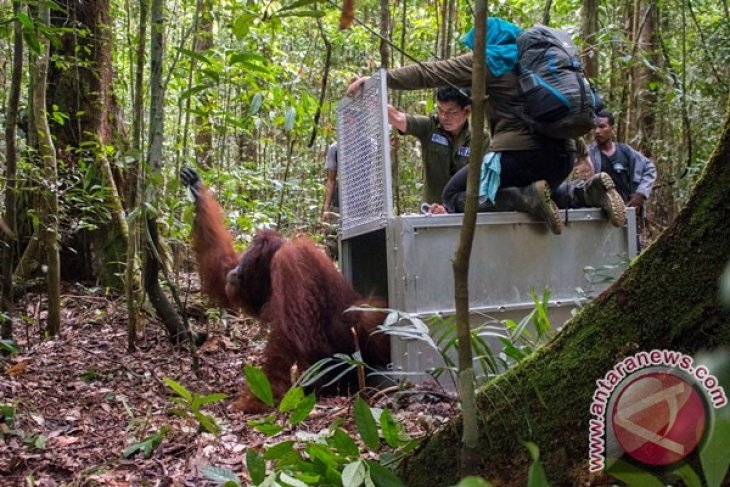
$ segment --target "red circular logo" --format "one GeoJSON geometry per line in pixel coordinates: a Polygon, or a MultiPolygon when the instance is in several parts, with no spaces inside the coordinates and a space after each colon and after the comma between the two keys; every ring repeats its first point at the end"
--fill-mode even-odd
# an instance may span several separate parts
{"type": "Polygon", "coordinates": [[[643,375],[630,382],[621,392],[614,404],[612,415],[613,428],[617,441],[626,453],[636,460],[645,464],[662,466],[675,463],[689,455],[701,440],[707,425],[707,416],[704,402],[692,384],[670,372],[655,372],[643,375]]]}

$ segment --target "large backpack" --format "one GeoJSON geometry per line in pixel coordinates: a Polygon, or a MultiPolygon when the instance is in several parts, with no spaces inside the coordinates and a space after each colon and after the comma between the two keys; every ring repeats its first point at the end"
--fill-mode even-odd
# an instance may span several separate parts
{"type": "Polygon", "coordinates": [[[517,38],[518,50],[518,63],[516,68],[519,76],[520,90],[524,98],[525,104],[519,115],[537,132],[556,138],[574,138],[584,135],[592,129],[595,112],[601,109],[601,101],[584,76],[579,53],[569,34],[565,31],[540,25],[536,25],[523,31],[517,38]]]}

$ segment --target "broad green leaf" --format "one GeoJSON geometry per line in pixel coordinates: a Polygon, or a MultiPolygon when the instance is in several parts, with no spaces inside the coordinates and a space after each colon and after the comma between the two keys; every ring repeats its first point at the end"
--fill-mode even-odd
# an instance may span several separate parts
{"type": "Polygon", "coordinates": [[[182,385],[174,380],[167,377],[163,377],[162,379],[165,384],[169,387],[177,394],[181,397],[185,399],[188,403],[192,403],[192,395],[189,390],[188,390],[182,385]]]}
{"type": "Polygon", "coordinates": [[[0,404],[0,418],[6,425],[10,426],[14,422],[15,416],[15,409],[12,405],[6,404],[0,404]]]}
{"type": "Polygon", "coordinates": [[[302,10],[298,11],[293,11],[278,13],[276,16],[282,18],[287,17],[310,17],[317,18],[325,16],[325,11],[310,10],[302,10]]]}
{"type": "Polygon", "coordinates": [[[364,483],[365,479],[368,475],[367,465],[360,459],[345,466],[342,473],[342,481],[343,487],[358,487],[364,483]]]}
{"type": "Polygon", "coordinates": [[[612,477],[623,482],[629,487],[664,487],[664,483],[660,481],[657,477],[647,471],[640,468],[621,459],[617,459],[605,472],[612,477]]]}
{"type": "Polygon", "coordinates": [[[41,46],[38,40],[36,33],[30,30],[23,30],[23,37],[26,43],[31,49],[34,54],[39,55],[41,52],[41,46]]]}
{"type": "Polygon", "coordinates": [[[193,404],[195,407],[199,408],[212,403],[224,400],[227,398],[227,395],[223,393],[215,393],[203,396],[197,395],[194,397],[193,404]]]}
{"type": "Polygon", "coordinates": [[[267,448],[264,454],[264,460],[277,460],[287,455],[293,451],[294,441],[285,441],[273,445],[267,448]]]}
{"type": "Polygon", "coordinates": [[[179,48],[179,51],[183,54],[191,58],[210,65],[211,61],[205,56],[197,52],[192,51],[188,49],[183,48],[179,48]]]}
{"type": "Polygon", "coordinates": [[[241,61],[237,63],[246,69],[246,71],[256,72],[264,74],[269,74],[270,70],[264,66],[259,65],[248,61],[241,61]]]}
{"type": "Polygon", "coordinates": [[[370,478],[376,487],[405,487],[405,484],[398,478],[394,472],[377,462],[368,459],[366,462],[369,468],[370,478]]]}
{"type": "Polygon", "coordinates": [[[714,419],[707,424],[711,429],[699,453],[702,468],[708,487],[716,487],[724,485],[723,481],[728,474],[728,467],[730,463],[730,455],[728,455],[728,445],[730,445],[730,405],[727,404],[726,391],[730,391],[730,360],[728,360],[727,350],[719,349],[713,352],[700,352],[696,358],[696,363],[701,363],[709,369],[718,380],[718,387],[708,392],[710,404],[718,408],[714,410],[714,419]]]}
{"type": "Polygon", "coordinates": [[[272,407],[274,406],[273,393],[268,379],[261,369],[248,365],[245,368],[245,374],[248,387],[254,395],[268,406],[272,407]]]}
{"type": "Polygon", "coordinates": [[[313,392],[305,397],[295,409],[292,413],[289,419],[289,423],[293,425],[297,424],[306,419],[307,419],[316,404],[316,397],[313,392]]]}
{"type": "Polygon", "coordinates": [[[26,14],[20,11],[17,15],[17,19],[19,20],[21,24],[24,29],[32,30],[34,27],[33,22],[30,17],[26,14]]]}
{"type": "Polygon", "coordinates": [[[329,357],[320,360],[308,368],[298,379],[298,383],[305,387],[309,386],[316,383],[327,375],[328,382],[322,386],[326,386],[333,384],[340,378],[354,369],[354,366],[348,366],[340,360],[329,357]]]}
{"type": "Polygon", "coordinates": [[[719,487],[727,475],[730,464],[730,456],[728,453],[728,446],[730,443],[730,406],[725,405],[721,410],[717,412],[710,435],[699,455],[705,477],[706,477],[708,487],[719,487]]]}
{"type": "Polygon", "coordinates": [[[398,447],[400,443],[399,434],[399,429],[398,425],[388,410],[384,409],[381,414],[379,420],[383,437],[388,445],[393,448],[398,447]]]}
{"type": "Polygon", "coordinates": [[[217,436],[221,430],[215,421],[212,416],[208,415],[198,412],[193,413],[195,419],[196,419],[201,427],[206,431],[217,436]]]}
{"type": "Polygon", "coordinates": [[[254,115],[260,110],[263,100],[263,95],[259,92],[260,93],[256,93],[252,99],[251,104],[249,111],[249,114],[254,115]]]}
{"type": "Polygon", "coordinates": [[[233,64],[245,62],[256,61],[263,63],[267,62],[266,58],[260,54],[255,52],[238,52],[231,55],[229,60],[229,64],[233,64]]]}
{"type": "Polygon", "coordinates": [[[355,401],[355,420],[358,430],[363,441],[371,450],[377,450],[379,446],[379,438],[376,424],[369,406],[358,394],[355,401]]]}
{"type": "Polygon", "coordinates": [[[122,453],[123,457],[128,458],[140,451],[142,451],[145,458],[150,458],[153,452],[161,443],[164,438],[171,429],[167,426],[162,426],[160,430],[146,438],[142,441],[129,446],[122,453]]]}
{"type": "Polygon", "coordinates": [[[289,389],[281,401],[278,408],[280,412],[285,413],[290,411],[296,408],[301,402],[304,398],[304,390],[300,387],[296,386],[289,389]]]}
{"type": "Polygon", "coordinates": [[[341,428],[337,428],[332,438],[332,444],[340,454],[350,457],[354,457],[359,455],[359,449],[354,441],[345,430],[341,428]]]}
{"type": "Polygon", "coordinates": [[[123,450],[121,455],[125,458],[129,458],[135,454],[137,452],[143,449],[144,445],[143,442],[139,442],[131,445],[123,450]]]}
{"type": "Polygon", "coordinates": [[[310,487],[306,483],[296,478],[289,475],[285,472],[280,472],[279,480],[285,484],[292,487],[310,487]]]}
{"type": "Polygon", "coordinates": [[[324,445],[315,443],[311,443],[307,445],[306,451],[309,456],[313,459],[319,460],[321,462],[326,466],[336,469],[338,465],[337,457],[333,454],[330,448],[324,445]]]}
{"type": "Polygon", "coordinates": [[[254,429],[270,437],[278,434],[283,431],[283,427],[277,424],[273,423],[264,423],[258,424],[253,426],[254,429]]]}
{"type": "Polygon", "coordinates": [[[244,13],[233,22],[232,31],[235,37],[240,41],[247,36],[250,29],[256,18],[256,16],[248,13],[244,13]]]}
{"type": "Polygon", "coordinates": [[[285,119],[284,130],[287,132],[291,131],[294,126],[296,119],[296,114],[297,116],[296,110],[293,106],[289,106],[286,110],[285,115],[285,119]]]}
{"type": "Polygon", "coordinates": [[[491,484],[480,477],[470,476],[462,479],[455,487],[491,487],[491,484]]]}
{"type": "Polygon", "coordinates": [[[290,10],[317,2],[319,0],[297,0],[290,4],[281,8],[279,12],[290,10]]]}
{"type": "Polygon", "coordinates": [[[549,483],[546,476],[544,469],[540,461],[540,454],[538,446],[532,442],[523,442],[524,445],[528,450],[532,459],[532,462],[529,468],[528,477],[528,487],[549,487],[549,483]]]}
{"type": "Polygon", "coordinates": [[[686,486],[687,487],[703,487],[702,482],[696,472],[692,468],[689,464],[684,463],[672,469],[672,473],[680,477],[686,486]]]}
{"type": "Polygon", "coordinates": [[[178,97],[178,100],[182,101],[195,94],[196,94],[213,86],[213,85],[207,83],[203,83],[205,84],[198,85],[183,91],[178,97]]]}
{"type": "Polygon", "coordinates": [[[204,475],[209,479],[219,483],[224,483],[233,482],[233,485],[240,486],[241,482],[234,472],[221,467],[211,466],[204,466],[201,470],[204,475]]]}
{"type": "Polygon", "coordinates": [[[264,458],[260,453],[253,449],[249,448],[246,452],[246,465],[251,477],[252,482],[256,485],[263,483],[266,478],[266,466],[264,458]]]}
{"type": "Polygon", "coordinates": [[[10,339],[0,339],[0,351],[6,352],[11,355],[17,354],[20,350],[17,344],[14,340],[10,339]]]}

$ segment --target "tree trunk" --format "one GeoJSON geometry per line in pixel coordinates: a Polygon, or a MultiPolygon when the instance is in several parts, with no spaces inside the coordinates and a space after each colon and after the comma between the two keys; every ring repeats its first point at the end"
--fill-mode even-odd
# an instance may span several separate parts
{"type": "Polygon", "coordinates": [[[476,386],[471,345],[469,301],[469,264],[475,230],[478,202],[478,188],[481,170],[484,139],[484,130],[485,76],[486,72],[485,55],[487,6],[485,0],[478,0],[475,6],[475,39],[473,61],[472,87],[473,109],[471,132],[472,136],[466,199],[459,241],[453,262],[456,320],[458,343],[459,391],[463,414],[463,430],[459,470],[462,477],[474,473],[478,464],[479,455],[477,451],[479,428],[474,390],[476,386]]]}
{"type": "MultiPolygon", "coordinates": [[[[674,350],[687,354],[730,346],[730,311],[721,307],[718,298],[718,281],[728,259],[727,244],[730,239],[730,164],[730,110],[715,152],[684,209],[658,239],[636,259],[619,280],[579,314],[547,345],[532,357],[485,386],[477,395],[481,415],[479,451],[483,460],[480,471],[491,480],[503,480],[506,485],[519,485],[519,477],[525,477],[529,461],[521,441],[532,441],[540,447],[542,461],[552,485],[585,485],[588,453],[590,406],[597,384],[619,361],[637,352],[657,349],[674,350]]],[[[427,441],[403,466],[402,477],[408,486],[452,485],[457,478],[457,462],[452,452],[460,434],[459,421],[454,421],[427,441]]]]}
{"type": "Polygon", "coordinates": [[[379,48],[381,61],[381,69],[387,69],[390,67],[390,50],[388,42],[385,40],[390,40],[390,19],[389,0],[380,0],[380,33],[382,37],[380,40],[380,44],[379,48]]]}
{"type": "Polygon", "coordinates": [[[552,0],[546,0],[545,5],[543,10],[542,23],[544,25],[549,26],[550,24],[551,16],[552,0]]]}
{"type": "MultiPolygon", "coordinates": [[[[195,117],[195,125],[197,129],[195,137],[195,146],[196,160],[199,166],[204,167],[212,167],[214,163],[213,139],[212,128],[208,114],[208,95],[202,92],[198,97],[198,111],[195,117]]],[[[194,51],[204,55],[213,45],[213,4],[212,0],[197,0],[196,5],[196,16],[198,21],[194,41],[194,51]]],[[[194,70],[193,64],[195,60],[191,59],[191,70],[194,70]]]]}
{"type": "MultiPolygon", "coordinates": [[[[150,11],[151,22],[150,49],[150,65],[151,69],[150,84],[151,93],[150,112],[149,144],[147,156],[147,166],[154,174],[160,174],[162,167],[162,148],[164,132],[164,90],[162,72],[164,28],[164,0],[152,0],[150,11]]],[[[144,277],[145,290],[158,315],[162,321],[172,342],[179,343],[186,339],[186,331],[182,321],[164,293],[159,281],[159,273],[161,263],[159,253],[159,237],[155,215],[146,212],[145,222],[147,235],[145,248],[144,277]]],[[[147,204],[154,208],[158,207],[157,200],[159,196],[157,189],[153,187],[146,192],[148,196],[147,204]]]]}
{"type": "Polygon", "coordinates": [[[127,242],[127,248],[125,278],[125,293],[128,315],[127,340],[127,348],[129,352],[134,351],[136,339],[137,325],[139,318],[139,305],[138,298],[141,294],[141,287],[138,277],[138,255],[140,230],[138,205],[143,172],[141,163],[142,159],[143,94],[144,66],[148,4],[148,0],[139,0],[140,16],[136,54],[136,69],[134,86],[133,115],[133,150],[134,164],[129,173],[129,188],[127,200],[127,207],[129,211],[129,234],[127,242]]]}
{"type": "Polygon", "coordinates": [[[5,215],[4,220],[7,227],[3,240],[7,244],[3,253],[2,272],[2,287],[1,308],[3,313],[0,337],[7,339],[11,338],[13,333],[12,324],[13,298],[13,267],[17,245],[16,204],[16,195],[17,183],[16,178],[17,164],[16,129],[21,87],[23,59],[23,44],[21,24],[16,18],[20,10],[20,0],[13,0],[13,14],[16,19],[13,23],[13,62],[11,84],[8,97],[5,133],[6,154],[5,189],[5,215]]]}
{"type": "Polygon", "coordinates": [[[598,52],[596,46],[596,36],[598,29],[598,4],[597,0],[583,0],[582,5],[581,20],[581,36],[583,40],[582,60],[585,76],[589,79],[595,81],[599,75],[599,65],[598,52]]]}
{"type": "MultiPolygon", "coordinates": [[[[38,36],[41,52],[37,55],[32,68],[34,71],[32,93],[38,145],[35,149],[43,166],[45,181],[42,189],[43,199],[42,206],[39,210],[40,218],[40,235],[41,253],[45,260],[48,298],[48,309],[46,330],[49,335],[57,335],[60,330],[60,265],[58,235],[57,164],[55,149],[47,119],[46,102],[46,84],[50,51],[50,41],[44,36],[38,36]]],[[[45,25],[50,25],[50,6],[41,4],[38,8],[38,20],[45,25]]]]}
{"type": "Polygon", "coordinates": [[[444,47],[446,31],[447,31],[446,24],[446,18],[448,6],[448,0],[437,0],[436,5],[438,9],[437,20],[438,18],[438,29],[435,41],[436,52],[439,59],[444,59],[445,51],[445,47],[444,47]]]}
{"type": "Polygon", "coordinates": [[[448,21],[445,36],[446,36],[444,41],[445,47],[445,55],[444,59],[452,58],[452,41],[454,32],[454,28],[456,21],[456,0],[448,0],[447,17],[448,21]]]}
{"type": "Polygon", "coordinates": [[[127,232],[122,195],[126,192],[126,182],[122,173],[109,163],[107,147],[113,147],[121,152],[125,151],[125,137],[121,111],[113,96],[110,5],[108,0],[89,2],[71,2],[64,6],[65,11],[54,11],[53,26],[86,30],[88,35],[81,35],[75,30],[62,35],[58,44],[54,45],[52,54],[74,62],[73,69],[50,64],[47,90],[48,106],[56,105],[68,118],[64,124],[53,124],[51,128],[56,146],[72,172],[79,157],[79,151],[95,162],[93,168],[96,181],[110,188],[107,204],[111,214],[111,222],[94,222],[101,227],[94,231],[83,230],[71,236],[68,244],[74,251],[64,255],[64,275],[73,278],[87,278],[98,277],[106,284],[119,285],[118,277],[122,270],[119,263],[126,246],[127,232]],[[90,241],[91,245],[81,244],[90,241]]]}
{"type": "Polygon", "coordinates": [[[636,52],[648,62],[640,63],[637,67],[634,83],[633,95],[636,99],[635,126],[637,130],[637,137],[636,148],[648,157],[652,158],[653,150],[652,144],[655,126],[655,113],[657,101],[657,86],[660,81],[657,71],[660,62],[657,32],[658,13],[656,0],[643,0],[639,14],[640,24],[636,42],[636,52]]]}

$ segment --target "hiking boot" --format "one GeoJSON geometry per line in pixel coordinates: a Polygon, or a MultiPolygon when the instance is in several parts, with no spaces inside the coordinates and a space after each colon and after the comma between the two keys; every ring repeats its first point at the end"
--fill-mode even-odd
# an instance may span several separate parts
{"type": "Polygon", "coordinates": [[[587,206],[598,207],[604,210],[608,215],[609,220],[611,224],[617,227],[623,227],[626,223],[626,213],[624,201],[616,189],[613,179],[606,172],[601,172],[590,179],[586,184],[584,191],[584,195],[587,206]]]}
{"type": "Polygon", "coordinates": [[[512,187],[500,188],[497,193],[496,200],[496,206],[498,210],[509,210],[525,212],[547,223],[549,228],[552,233],[557,235],[561,233],[563,229],[563,222],[558,207],[551,198],[550,188],[546,181],[541,180],[524,187],[512,187]]]}

